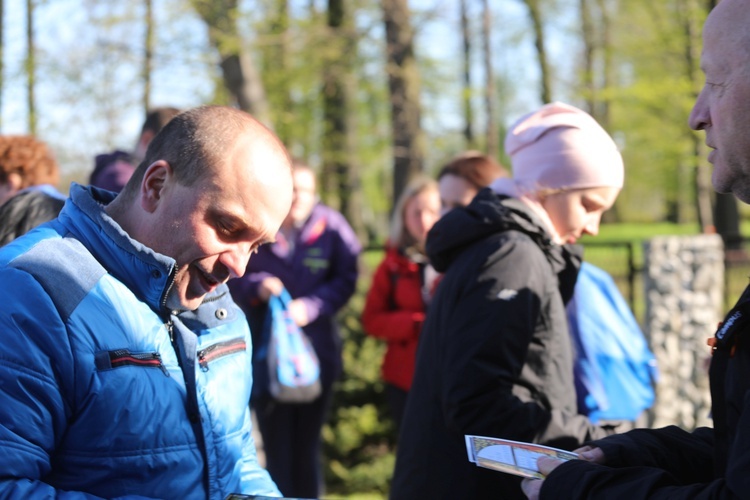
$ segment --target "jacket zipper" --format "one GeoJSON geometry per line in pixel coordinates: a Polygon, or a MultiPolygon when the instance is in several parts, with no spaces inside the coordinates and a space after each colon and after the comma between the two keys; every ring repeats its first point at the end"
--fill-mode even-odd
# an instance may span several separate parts
{"type": "Polygon", "coordinates": [[[131,365],[149,367],[157,367],[168,377],[170,376],[168,371],[162,361],[161,356],[158,352],[136,353],[131,353],[127,348],[109,352],[111,366],[114,368],[121,366],[131,365]]]}
{"type": "Polygon", "coordinates": [[[243,338],[237,338],[231,340],[217,343],[198,351],[198,357],[201,370],[205,372],[209,370],[208,364],[213,361],[222,357],[246,350],[247,345],[243,338]]]}

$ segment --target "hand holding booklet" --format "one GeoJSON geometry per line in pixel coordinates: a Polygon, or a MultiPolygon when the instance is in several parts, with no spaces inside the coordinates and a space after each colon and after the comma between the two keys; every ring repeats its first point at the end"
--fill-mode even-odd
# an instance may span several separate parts
{"type": "Polygon", "coordinates": [[[499,471],[530,478],[544,479],[544,475],[539,472],[537,461],[538,457],[546,456],[565,461],[579,458],[576,453],[550,447],[534,444],[481,436],[466,435],[465,439],[469,461],[479,466],[499,471]]]}

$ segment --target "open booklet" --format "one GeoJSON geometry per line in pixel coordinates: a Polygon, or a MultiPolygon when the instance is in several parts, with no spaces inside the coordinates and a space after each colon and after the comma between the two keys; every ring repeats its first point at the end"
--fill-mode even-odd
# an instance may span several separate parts
{"type": "Polygon", "coordinates": [[[466,435],[465,439],[469,461],[479,466],[525,477],[543,479],[544,477],[539,471],[537,465],[537,459],[542,456],[547,456],[565,461],[579,458],[576,453],[550,447],[534,444],[481,436],[466,435]]]}

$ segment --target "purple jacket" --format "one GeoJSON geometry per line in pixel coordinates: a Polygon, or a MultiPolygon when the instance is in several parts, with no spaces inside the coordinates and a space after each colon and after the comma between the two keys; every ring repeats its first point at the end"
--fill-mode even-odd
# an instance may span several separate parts
{"type": "MultiPolygon", "coordinates": [[[[332,382],[341,371],[341,353],[340,342],[334,316],[347,302],[354,292],[358,273],[357,260],[362,247],[351,227],[340,213],[322,204],[318,203],[313,209],[309,218],[303,225],[294,244],[293,256],[287,257],[288,252],[281,236],[277,236],[277,242],[260,247],[258,254],[251,257],[245,274],[242,278],[230,280],[229,286],[235,300],[248,315],[258,314],[258,285],[265,277],[276,276],[281,280],[293,298],[301,298],[306,305],[309,323],[304,330],[311,340],[321,364],[321,376],[324,384],[332,382]]],[[[259,332],[253,331],[254,339],[259,332]]]]}

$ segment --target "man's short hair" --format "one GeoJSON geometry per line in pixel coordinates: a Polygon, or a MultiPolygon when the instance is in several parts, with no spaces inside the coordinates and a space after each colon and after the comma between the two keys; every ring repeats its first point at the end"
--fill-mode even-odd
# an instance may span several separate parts
{"type": "Polygon", "coordinates": [[[141,130],[141,134],[147,131],[151,131],[155,135],[159,133],[164,126],[173,118],[181,112],[181,110],[175,107],[158,107],[152,109],[147,112],[146,117],[141,130]]]}
{"type": "Polygon", "coordinates": [[[56,185],[59,181],[59,171],[57,162],[46,144],[31,136],[21,135],[0,135],[0,183],[7,183],[10,175],[14,173],[19,174],[21,181],[20,190],[34,185],[47,184],[56,185]]]}
{"type": "MultiPolygon", "coordinates": [[[[159,132],[149,145],[144,159],[137,168],[124,191],[129,194],[138,189],[147,168],[156,161],[163,160],[170,164],[177,181],[184,186],[192,186],[206,174],[219,165],[227,151],[231,149],[242,132],[256,123],[250,115],[237,109],[221,106],[201,106],[178,114],[159,132]]],[[[257,126],[262,127],[258,122],[257,126]]]]}

